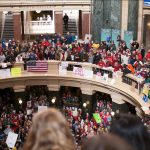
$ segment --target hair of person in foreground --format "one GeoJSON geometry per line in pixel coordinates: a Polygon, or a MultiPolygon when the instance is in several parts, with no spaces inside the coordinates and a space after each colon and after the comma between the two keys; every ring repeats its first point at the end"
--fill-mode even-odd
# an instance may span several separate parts
{"type": "Polygon", "coordinates": [[[115,134],[127,141],[129,144],[133,146],[135,150],[150,150],[150,139],[148,131],[146,127],[141,120],[141,119],[136,116],[129,114],[121,114],[117,116],[116,116],[113,121],[110,129],[110,133],[115,134]]]}
{"type": "Polygon", "coordinates": [[[33,118],[33,123],[31,128],[26,142],[24,146],[23,150],[73,150],[75,149],[75,145],[74,140],[71,133],[66,120],[64,116],[57,110],[53,108],[51,108],[44,111],[42,111],[36,114],[35,115],[33,118]]]}
{"type": "Polygon", "coordinates": [[[131,146],[130,146],[123,140],[117,136],[116,135],[108,134],[102,134],[98,136],[96,136],[86,141],[82,146],[81,150],[133,150],[131,146]]]}

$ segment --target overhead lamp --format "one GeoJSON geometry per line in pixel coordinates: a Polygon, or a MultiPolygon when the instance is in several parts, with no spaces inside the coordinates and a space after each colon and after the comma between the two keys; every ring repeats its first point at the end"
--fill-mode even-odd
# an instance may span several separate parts
{"type": "Polygon", "coordinates": [[[86,108],[87,104],[88,103],[83,103],[83,107],[86,108]]]}
{"type": "Polygon", "coordinates": [[[7,11],[3,11],[3,14],[7,14],[9,12],[7,11]]]}
{"type": "Polygon", "coordinates": [[[40,10],[36,10],[36,13],[40,13],[42,11],[40,10]]]}
{"type": "Polygon", "coordinates": [[[19,98],[18,101],[20,105],[22,104],[22,100],[23,99],[19,98]]]}
{"type": "Polygon", "coordinates": [[[150,28],[150,22],[146,24],[148,25],[146,26],[149,26],[150,28]]]}
{"type": "Polygon", "coordinates": [[[56,97],[53,97],[51,101],[53,104],[56,102],[56,97]]]}
{"type": "Polygon", "coordinates": [[[113,117],[115,114],[115,112],[112,111],[111,114],[113,117]]]}

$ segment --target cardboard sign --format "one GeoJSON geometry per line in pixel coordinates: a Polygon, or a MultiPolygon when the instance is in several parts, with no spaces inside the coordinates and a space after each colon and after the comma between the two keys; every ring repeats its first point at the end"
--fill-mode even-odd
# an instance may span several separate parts
{"type": "Polygon", "coordinates": [[[14,132],[9,132],[8,136],[6,140],[6,144],[7,144],[9,148],[14,148],[15,145],[17,140],[18,134],[12,133],[14,132]]]}
{"type": "Polygon", "coordinates": [[[11,75],[14,77],[20,76],[21,74],[21,68],[11,68],[11,75]]]}
{"type": "Polygon", "coordinates": [[[47,110],[48,109],[47,106],[38,106],[38,112],[40,112],[44,110],[47,110]]]}

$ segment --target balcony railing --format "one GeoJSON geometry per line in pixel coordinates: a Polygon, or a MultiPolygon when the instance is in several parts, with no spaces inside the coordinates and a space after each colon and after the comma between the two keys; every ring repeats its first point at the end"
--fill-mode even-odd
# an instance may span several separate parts
{"type": "Polygon", "coordinates": [[[1,6],[6,5],[4,6],[8,5],[6,6],[12,5],[10,6],[15,5],[20,5],[31,4],[29,5],[33,4],[31,5],[46,4],[86,4],[90,5],[92,2],[92,0],[0,0],[0,4],[1,6]]]}
{"type": "Polygon", "coordinates": [[[48,34],[53,33],[55,33],[54,25],[54,21],[45,21],[42,20],[38,21],[32,21],[28,22],[28,28],[25,28],[29,30],[26,30],[26,34],[43,34],[50,33],[48,34]]]}

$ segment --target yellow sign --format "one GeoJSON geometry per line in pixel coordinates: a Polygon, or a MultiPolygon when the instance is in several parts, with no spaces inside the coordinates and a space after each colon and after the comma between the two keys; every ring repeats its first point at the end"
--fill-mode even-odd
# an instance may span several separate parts
{"type": "Polygon", "coordinates": [[[11,68],[11,75],[14,77],[22,75],[21,74],[21,68],[11,68]]]}

